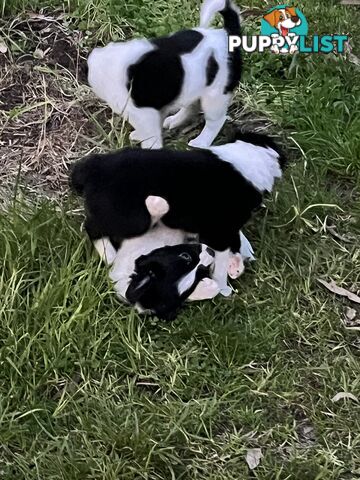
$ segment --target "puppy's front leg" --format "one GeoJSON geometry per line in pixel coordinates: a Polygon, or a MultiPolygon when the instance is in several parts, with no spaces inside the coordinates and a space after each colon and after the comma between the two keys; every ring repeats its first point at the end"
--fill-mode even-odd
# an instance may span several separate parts
{"type": "Polygon", "coordinates": [[[128,115],[129,123],[133,126],[134,130],[131,135],[131,140],[141,141],[141,147],[145,149],[158,149],[162,148],[162,133],[161,116],[159,111],[153,108],[138,108],[133,105],[128,105],[128,115]]]}
{"type": "Polygon", "coordinates": [[[176,114],[166,117],[163,124],[163,127],[171,130],[180,126],[187,121],[187,119],[191,116],[192,112],[192,106],[188,106],[180,109],[176,114]]]}
{"type": "Polygon", "coordinates": [[[211,145],[223,126],[226,120],[227,109],[230,101],[230,95],[222,95],[215,91],[209,92],[203,95],[201,99],[201,104],[204,114],[206,123],[202,131],[199,136],[189,142],[189,146],[200,148],[205,148],[211,145]]]}
{"type": "Polygon", "coordinates": [[[245,269],[243,259],[240,253],[230,254],[230,259],[228,269],[228,273],[231,279],[236,279],[241,276],[245,269]]]}
{"type": "Polygon", "coordinates": [[[98,253],[100,257],[107,265],[111,265],[115,259],[117,253],[115,249],[107,236],[93,241],[93,244],[98,253]]]}
{"type": "Polygon", "coordinates": [[[232,289],[227,285],[228,265],[229,267],[230,250],[228,249],[224,251],[215,251],[215,266],[213,276],[213,278],[219,286],[221,294],[226,297],[231,295],[232,289]]]}

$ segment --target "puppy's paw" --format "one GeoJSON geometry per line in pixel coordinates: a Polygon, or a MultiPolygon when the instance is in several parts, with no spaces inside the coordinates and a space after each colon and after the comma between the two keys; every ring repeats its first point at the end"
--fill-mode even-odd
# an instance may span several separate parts
{"type": "Polygon", "coordinates": [[[290,54],[293,54],[298,51],[298,46],[296,45],[291,45],[289,51],[290,54]]]}
{"type": "Polygon", "coordinates": [[[162,140],[158,138],[153,137],[142,141],[141,144],[142,149],[161,149],[162,147],[162,140]]]}
{"type": "Polygon", "coordinates": [[[237,254],[231,255],[228,268],[228,275],[229,275],[231,279],[237,279],[243,273],[245,268],[244,265],[242,257],[238,252],[237,254]]]}
{"type": "Polygon", "coordinates": [[[205,148],[209,146],[209,145],[198,137],[194,139],[190,141],[189,141],[188,145],[195,148],[205,148]]]}
{"type": "Polygon", "coordinates": [[[228,286],[226,286],[220,289],[220,294],[225,297],[227,297],[231,296],[232,292],[232,289],[228,286]]]}
{"type": "Polygon", "coordinates": [[[212,279],[208,278],[203,278],[199,283],[194,291],[187,300],[192,301],[210,299],[215,297],[219,294],[220,290],[218,285],[216,281],[212,279]]]}
{"type": "Polygon", "coordinates": [[[137,142],[142,140],[142,139],[139,133],[135,130],[134,131],[130,133],[129,138],[132,142],[133,141],[137,142]]]}
{"type": "Polygon", "coordinates": [[[146,206],[149,212],[152,217],[161,217],[166,214],[169,210],[169,205],[167,201],[163,198],[158,196],[148,196],[145,201],[146,206]]]}
{"type": "Polygon", "coordinates": [[[175,115],[177,114],[166,117],[163,123],[163,128],[171,130],[179,126],[180,124],[181,123],[177,121],[177,116],[175,115]]]}

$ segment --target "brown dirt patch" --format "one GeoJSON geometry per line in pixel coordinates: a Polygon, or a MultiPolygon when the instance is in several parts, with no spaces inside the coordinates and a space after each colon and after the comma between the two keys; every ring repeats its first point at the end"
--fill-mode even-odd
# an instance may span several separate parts
{"type": "Polygon", "coordinates": [[[25,17],[21,17],[6,23],[3,20],[0,26],[5,33],[5,41],[9,51],[0,56],[0,197],[12,191],[20,169],[20,184],[38,194],[44,194],[48,196],[62,196],[67,190],[68,167],[71,162],[95,149],[100,148],[102,142],[92,117],[101,117],[106,124],[105,116],[110,114],[92,94],[86,83],[86,62],[87,50],[84,46],[81,32],[70,30],[62,16],[32,15],[25,17]]]}

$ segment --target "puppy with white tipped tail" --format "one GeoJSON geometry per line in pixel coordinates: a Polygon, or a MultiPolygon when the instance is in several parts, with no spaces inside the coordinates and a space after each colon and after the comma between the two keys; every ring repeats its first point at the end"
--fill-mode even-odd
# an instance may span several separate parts
{"type": "Polygon", "coordinates": [[[114,112],[124,116],[134,129],[129,138],[141,142],[142,148],[162,148],[162,128],[175,128],[184,123],[191,114],[193,104],[200,100],[205,119],[205,125],[199,136],[188,144],[198,147],[206,147],[211,145],[224,124],[232,93],[239,83],[241,74],[241,58],[239,48],[230,54],[228,50],[228,36],[240,34],[240,23],[237,9],[230,0],[206,0],[201,8],[200,27],[177,32],[169,36],[151,39],[136,39],[125,42],[113,42],[102,48],[94,48],[88,59],[88,81],[96,95],[108,104],[114,112]],[[223,16],[224,29],[214,29],[208,28],[217,11],[223,16]]]}
{"type": "MultiPolygon", "coordinates": [[[[96,154],[81,160],[73,168],[71,182],[75,191],[84,197],[87,216],[85,226],[90,238],[94,241],[107,237],[113,245],[119,245],[122,240],[140,236],[148,232],[152,225],[152,218],[146,206],[146,199],[150,196],[156,196],[166,200],[170,210],[162,216],[161,221],[168,228],[196,234],[200,243],[209,246],[215,253],[215,263],[212,279],[216,281],[222,294],[229,295],[231,290],[227,282],[230,255],[240,252],[240,230],[250,218],[253,211],[262,205],[264,193],[272,191],[275,180],[281,177],[284,159],[274,141],[264,135],[252,134],[239,134],[234,142],[219,146],[188,151],[126,149],[108,154],[96,154]]],[[[141,282],[141,274],[152,280],[146,283],[147,289],[156,288],[161,279],[144,268],[136,280],[141,282]]]]}

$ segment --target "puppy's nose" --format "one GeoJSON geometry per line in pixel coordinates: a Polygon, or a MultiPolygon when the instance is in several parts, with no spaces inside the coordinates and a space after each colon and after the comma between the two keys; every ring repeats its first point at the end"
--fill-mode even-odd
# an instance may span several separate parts
{"type": "Polygon", "coordinates": [[[213,250],[209,247],[206,248],[206,254],[207,252],[210,256],[215,257],[215,253],[214,250],[213,250]]]}
{"type": "Polygon", "coordinates": [[[294,23],[297,23],[299,21],[299,17],[296,15],[294,16],[292,16],[291,19],[294,23]]]}

